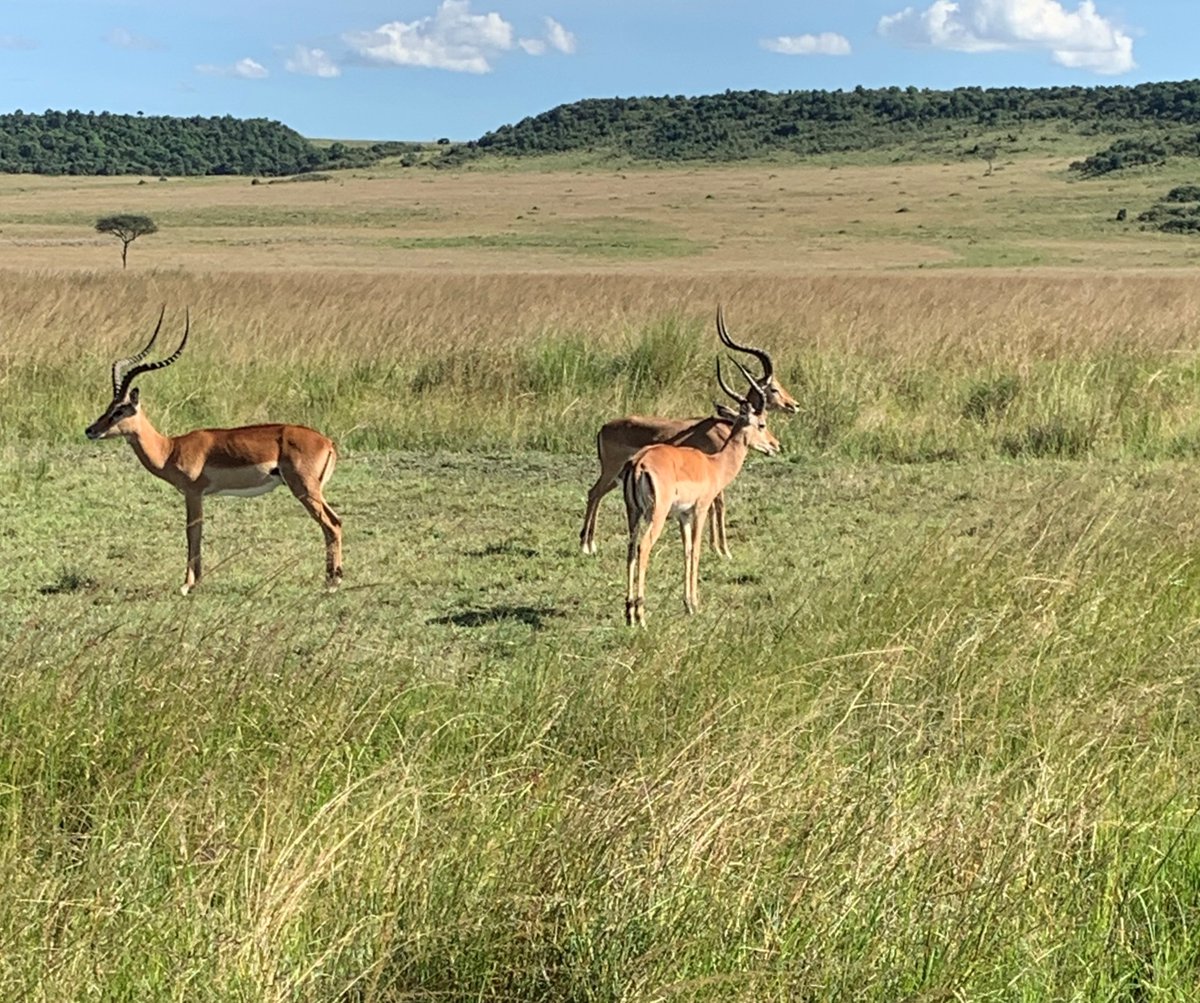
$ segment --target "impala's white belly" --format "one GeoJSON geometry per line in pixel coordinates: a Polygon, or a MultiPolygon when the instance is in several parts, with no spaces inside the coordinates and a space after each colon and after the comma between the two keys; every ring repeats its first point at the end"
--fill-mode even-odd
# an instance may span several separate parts
{"type": "Polygon", "coordinates": [[[244,497],[251,497],[267,493],[279,486],[283,482],[277,467],[273,464],[261,464],[238,468],[225,468],[209,473],[209,484],[203,492],[207,495],[224,495],[244,497]]]}
{"type": "Polygon", "coordinates": [[[252,487],[238,488],[226,488],[209,491],[208,494],[213,495],[251,497],[261,495],[270,492],[282,483],[278,477],[269,482],[252,487]]]}
{"type": "Polygon", "coordinates": [[[695,509],[695,502],[689,502],[685,503],[676,501],[672,503],[669,513],[669,517],[674,518],[680,521],[690,518],[695,509]]]}

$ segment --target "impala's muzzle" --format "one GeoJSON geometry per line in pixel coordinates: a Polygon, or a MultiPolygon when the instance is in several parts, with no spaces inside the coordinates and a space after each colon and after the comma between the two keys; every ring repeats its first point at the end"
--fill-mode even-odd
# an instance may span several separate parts
{"type": "Polygon", "coordinates": [[[118,422],[136,411],[136,406],[129,402],[124,401],[119,403],[114,401],[100,417],[85,429],[85,436],[90,440],[98,440],[109,436],[118,422]]]}
{"type": "Polygon", "coordinates": [[[104,438],[106,434],[112,426],[111,421],[105,421],[106,416],[89,425],[85,430],[85,436],[90,440],[98,440],[104,438]]]}

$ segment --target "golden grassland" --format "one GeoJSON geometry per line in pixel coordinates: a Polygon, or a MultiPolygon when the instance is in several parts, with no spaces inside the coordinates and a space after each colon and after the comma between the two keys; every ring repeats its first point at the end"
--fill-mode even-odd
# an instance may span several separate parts
{"type": "Polygon", "coordinates": [[[987,175],[982,161],[866,166],[843,164],[501,172],[420,170],[334,174],[329,181],[250,184],[245,178],[166,179],[0,177],[0,265],[36,269],[107,270],[117,262],[113,239],[93,232],[95,218],[117,212],[140,212],[154,216],[162,230],[131,247],[132,268],[165,271],[338,271],[506,273],[516,271],[563,273],[653,272],[709,280],[716,272],[780,274],[986,266],[1126,269],[1186,267],[1198,261],[1194,242],[1141,231],[1132,217],[1188,175],[1179,168],[1114,179],[1078,180],[1067,173],[1068,156],[1016,159],[987,175]],[[1113,222],[1120,207],[1129,210],[1129,223],[1113,222]]]}

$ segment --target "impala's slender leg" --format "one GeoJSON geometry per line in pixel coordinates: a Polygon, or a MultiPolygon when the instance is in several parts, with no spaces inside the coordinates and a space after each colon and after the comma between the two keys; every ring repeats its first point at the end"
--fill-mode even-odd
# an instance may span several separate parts
{"type": "Polygon", "coordinates": [[[185,495],[186,509],[186,531],[188,554],[185,581],[180,591],[185,597],[200,580],[202,571],[201,562],[201,546],[203,515],[203,495],[190,493],[185,495]]]}
{"type": "Polygon", "coordinates": [[[610,476],[607,470],[602,470],[601,475],[589,491],[583,526],[580,537],[581,549],[584,554],[595,554],[596,550],[594,541],[598,509],[600,502],[604,496],[617,487],[619,480],[619,475],[610,476]]]}
{"type": "Polygon", "coordinates": [[[636,573],[638,546],[639,541],[644,529],[635,523],[631,526],[627,557],[627,589],[625,607],[625,619],[628,626],[636,625],[638,604],[636,589],[637,585],[636,573]]]}
{"type": "Polygon", "coordinates": [[[326,586],[332,590],[339,586],[343,577],[341,554],[342,524],[339,517],[323,498],[320,479],[303,476],[295,469],[281,469],[283,479],[291,491],[322,529],[326,546],[326,586]]]}
{"type": "Polygon", "coordinates": [[[321,526],[325,538],[326,550],[326,584],[329,589],[335,589],[342,583],[343,571],[341,556],[342,521],[320,495],[301,501],[321,526]]]}
{"type": "Polygon", "coordinates": [[[605,428],[601,428],[596,440],[597,456],[600,467],[600,471],[596,481],[589,491],[583,526],[580,537],[582,553],[591,555],[596,553],[595,538],[596,524],[599,505],[604,496],[617,487],[621,480],[622,472],[628,453],[621,451],[616,457],[606,448],[604,438],[605,428]]]}
{"type": "Polygon", "coordinates": [[[321,524],[325,535],[326,543],[326,556],[327,586],[331,589],[335,589],[341,584],[343,577],[343,571],[341,553],[342,523],[335,511],[321,497],[320,502],[324,509],[325,519],[321,524]]]}
{"type": "Polygon", "coordinates": [[[732,557],[728,544],[726,530],[724,497],[722,492],[714,498],[712,508],[711,534],[714,551],[727,559],[732,557]]]}
{"type": "Polygon", "coordinates": [[[665,506],[656,506],[649,527],[640,534],[636,542],[637,576],[636,598],[634,604],[635,620],[638,626],[645,626],[645,577],[650,554],[663,530],[668,513],[665,506]]]}
{"type": "Polygon", "coordinates": [[[695,522],[694,545],[690,557],[689,569],[692,606],[691,612],[699,611],[700,606],[698,596],[698,570],[705,522],[709,515],[709,507],[698,504],[693,514],[695,522]]]}
{"type": "Polygon", "coordinates": [[[629,537],[627,552],[627,584],[625,608],[626,625],[632,626],[636,624],[637,593],[636,567],[639,544],[646,527],[641,515],[637,508],[629,502],[630,496],[630,485],[626,483],[627,513],[629,537]]]}
{"type": "Polygon", "coordinates": [[[694,538],[694,513],[687,513],[681,517],[679,521],[684,554],[684,603],[686,611],[690,614],[695,612],[692,596],[692,581],[691,568],[693,548],[697,542],[694,538]]]}
{"type": "Polygon", "coordinates": [[[622,469],[629,533],[627,564],[626,624],[645,626],[645,574],[650,553],[662,531],[669,513],[669,506],[655,504],[653,483],[646,473],[639,473],[632,464],[622,469]]]}

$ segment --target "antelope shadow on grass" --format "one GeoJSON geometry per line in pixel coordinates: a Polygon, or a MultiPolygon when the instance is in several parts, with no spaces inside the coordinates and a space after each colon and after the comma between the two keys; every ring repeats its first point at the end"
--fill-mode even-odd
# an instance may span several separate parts
{"type": "Polygon", "coordinates": [[[548,606],[538,606],[499,604],[492,607],[468,609],[430,619],[426,623],[441,625],[451,625],[463,627],[478,627],[509,620],[519,621],[535,629],[541,629],[548,619],[559,617],[563,615],[557,608],[548,606]]]}

